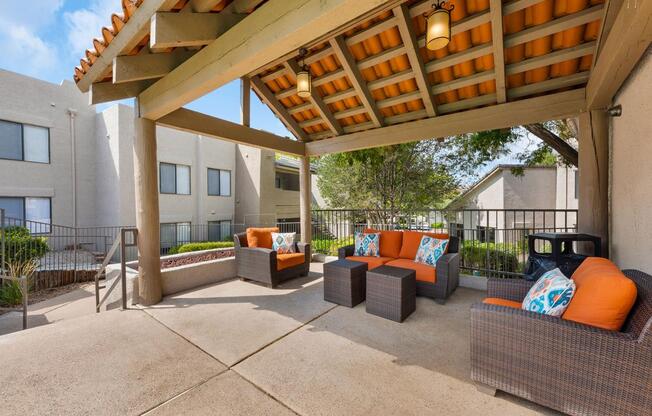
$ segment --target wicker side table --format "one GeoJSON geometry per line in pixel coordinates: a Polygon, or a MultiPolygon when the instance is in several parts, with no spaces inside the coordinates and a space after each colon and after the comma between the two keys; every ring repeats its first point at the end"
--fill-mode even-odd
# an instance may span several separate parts
{"type": "Polygon", "coordinates": [[[365,276],[368,266],[366,263],[353,261],[344,259],[340,259],[335,261],[324,264],[324,300],[349,307],[353,307],[365,300],[365,291],[366,285],[365,276]]]}
{"type": "Polygon", "coordinates": [[[415,271],[406,269],[389,266],[381,266],[367,272],[366,277],[366,312],[383,317],[400,323],[416,310],[416,286],[415,271]]]}

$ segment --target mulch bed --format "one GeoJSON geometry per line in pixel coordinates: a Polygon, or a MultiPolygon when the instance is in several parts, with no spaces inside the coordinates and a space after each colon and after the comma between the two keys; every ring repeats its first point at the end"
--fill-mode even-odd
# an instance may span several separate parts
{"type": "Polygon", "coordinates": [[[235,255],[233,250],[222,250],[224,251],[219,251],[208,253],[199,254],[191,256],[179,258],[174,258],[161,260],[161,268],[163,269],[175,267],[197,263],[207,261],[231,257],[235,255]]]}

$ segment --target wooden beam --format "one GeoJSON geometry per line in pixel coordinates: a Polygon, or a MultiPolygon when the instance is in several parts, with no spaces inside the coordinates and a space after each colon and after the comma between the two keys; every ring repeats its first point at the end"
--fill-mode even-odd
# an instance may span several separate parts
{"type": "Polygon", "coordinates": [[[386,0],[334,0],[327,2],[320,0],[270,0],[263,4],[259,8],[173,71],[158,81],[140,95],[141,113],[147,118],[156,119],[235,79],[245,75],[266,64],[295,51],[309,40],[319,38],[341,28],[357,18],[386,5],[386,0]]]}
{"type": "Polygon", "coordinates": [[[167,115],[156,121],[157,124],[163,126],[204,136],[208,136],[240,144],[266,149],[298,156],[305,155],[305,144],[288,138],[284,138],[265,131],[259,130],[190,110],[182,108],[167,115]]]}
{"type": "Polygon", "coordinates": [[[150,49],[162,49],[167,48],[201,46],[209,44],[243,19],[245,15],[235,14],[226,12],[218,13],[191,13],[158,12],[151,18],[150,49]]]}
{"type": "Polygon", "coordinates": [[[587,86],[587,108],[592,109],[606,108],[610,105],[614,97],[652,41],[652,1],[637,1],[622,6],[606,39],[596,62],[587,86]]]}
{"type": "MultiPolygon", "coordinates": [[[[234,13],[244,13],[248,12],[256,7],[265,0],[234,0],[230,5],[225,8],[234,13]]],[[[222,1],[220,0],[190,0],[190,6],[192,11],[197,12],[208,12],[214,9],[216,5],[222,1]]]]}
{"type": "MultiPolygon", "coordinates": [[[[313,88],[312,93],[308,100],[310,101],[321,117],[323,121],[335,135],[341,135],[343,132],[342,128],[338,121],[334,118],[332,113],[326,104],[325,104],[315,88],[313,88]]],[[[294,60],[290,60],[285,64],[295,78],[296,80],[297,73],[301,70],[298,64],[294,60]]]]}
{"type": "Polygon", "coordinates": [[[241,125],[248,127],[250,126],[251,108],[251,82],[249,77],[242,77],[241,80],[240,98],[241,118],[241,125]]]}
{"type": "Polygon", "coordinates": [[[114,84],[110,81],[95,83],[91,84],[89,95],[89,103],[93,105],[113,101],[137,97],[140,93],[153,84],[154,80],[140,80],[142,81],[137,81],[114,84]]]}
{"type": "Polygon", "coordinates": [[[77,83],[77,87],[83,92],[89,91],[91,84],[104,78],[113,65],[113,58],[121,54],[126,54],[132,50],[142,39],[146,35],[150,28],[150,19],[153,14],[160,10],[168,10],[178,2],[177,0],[149,0],[137,8],[126,24],[104,50],[81,80],[77,83]]]}
{"type": "Polygon", "coordinates": [[[432,87],[432,91],[435,95],[454,90],[494,79],[495,73],[493,69],[491,70],[479,72],[469,76],[460,78],[444,83],[438,84],[432,87]]]}
{"type": "Polygon", "coordinates": [[[601,20],[600,31],[598,35],[596,51],[593,55],[593,59],[591,69],[593,69],[606,40],[617,16],[625,0],[605,0],[604,14],[601,20]]]}
{"type": "Polygon", "coordinates": [[[412,25],[412,18],[408,15],[410,14],[406,3],[394,8],[394,13],[397,18],[398,28],[405,47],[408,58],[423,102],[427,113],[431,117],[436,115],[435,102],[430,89],[430,85],[426,76],[425,67],[417,46],[417,38],[412,25]]]}
{"type": "Polygon", "coordinates": [[[503,13],[502,0],[490,0],[490,6],[492,33],[493,55],[494,61],[495,79],[497,100],[499,104],[507,101],[505,65],[503,39],[503,13]]]}
{"type": "Polygon", "coordinates": [[[562,77],[548,79],[548,80],[513,88],[508,90],[508,95],[509,99],[513,99],[564,88],[585,84],[589,78],[589,71],[577,73],[562,77]]]}
{"type": "Polygon", "coordinates": [[[591,41],[569,48],[562,49],[551,53],[528,59],[508,65],[505,70],[507,75],[510,75],[523,72],[530,70],[539,68],[592,54],[595,51],[596,41],[591,41]]]}
{"type": "Polygon", "coordinates": [[[344,40],[340,35],[338,37],[331,39],[330,43],[344,70],[347,75],[352,86],[356,90],[361,101],[367,110],[369,116],[376,127],[380,127],[383,123],[383,119],[382,115],[375,104],[375,101],[371,95],[370,91],[367,87],[366,82],[362,76],[354,58],[344,40]]]}
{"type": "Polygon", "coordinates": [[[491,43],[480,45],[468,49],[442,58],[433,60],[425,64],[426,72],[430,73],[464,62],[487,55],[492,53],[493,47],[491,43]]]}
{"type": "Polygon", "coordinates": [[[288,112],[286,108],[280,103],[266,85],[257,77],[252,78],[250,78],[252,86],[259,96],[277,116],[290,131],[294,134],[297,139],[304,139],[306,135],[294,119],[288,112]]]}
{"type": "Polygon", "coordinates": [[[415,121],[398,125],[374,129],[362,132],[311,142],[306,145],[306,152],[308,156],[312,156],[370,148],[427,139],[435,137],[443,137],[472,132],[510,127],[575,116],[585,109],[585,93],[583,89],[560,93],[471,110],[463,112],[415,121]]]}
{"type": "Polygon", "coordinates": [[[148,79],[161,78],[185,61],[194,55],[195,51],[187,51],[183,49],[177,49],[170,53],[156,53],[118,56],[114,58],[112,75],[113,79],[113,83],[121,83],[148,79]]]}

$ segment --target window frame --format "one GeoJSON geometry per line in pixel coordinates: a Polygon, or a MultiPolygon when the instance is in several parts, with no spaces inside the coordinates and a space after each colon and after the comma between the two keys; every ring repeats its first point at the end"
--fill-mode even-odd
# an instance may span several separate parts
{"type": "Polygon", "coordinates": [[[207,167],[206,175],[207,181],[206,183],[207,187],[207,196],[226,197],[232,197],[232,186],[233,188],[232,179],[232,171],[228,169],[222,169],[207,167]],[[211,193],[209,180],[210,176],[210,171],[217,172],[218,190],[218,194],[211,193]],[[221,178],[222,172],[228,172],[229,176],[229,194],[222,194],[222,183],[221,178]]]}
{"type": "Polygon", "coordinates": [[[159,193],[166,195],[177,195],[188,196],[192,195],[192,167],[189,165],[181,164],[166,162],[159,162],[159,178],[158,176],[159,184],[159,193]],[[161,170],[163,165],[172,166],[174,167],[175,174],[174,175],[174,192],[163,192],[162,187],[162,179],[161,170]],[[178,166],[187,167],[188,169],[188,193],[178,193],[178,166]]]}
{"type": "Polygon", "coordinates": [[[223,223],[229,223],[229,230],[231,231],[233,228],[233,219],[224,219],[222,220],[213,220],[207,222],[208,234],[207,236],[209,241],[228,241],[229,236],[230,232],[225,236],[222,235],[222,227],[223,223]],[[216,227],[219,231],[219,235],[220,239],[214,240],[210,238],[210,233],[211,227],[216,227]]]}
{"type": "Polygon", "coordinates": [[[16,124],[20,126],[21,153],[21,159],[8,158],[0,156],[0,160],[4,160],[21,162],[34,163],[43,165],[47,165],[51,164],[51,131],[50,127],[40,126],[35,124],[18,122],[4,119],[0,119],[0,121],[8,123],[16,124]],[[44,162],[25,159],[25,138],[24,127],[26,125],[39,128],[45,129],[47,132],[47,149],[48,161],[44,162]]]}
{"type": "Polygon", "coordinates": [[[159,231],[161,234],[161,228],[166,225],[169,226],[173,226],[174,232],[174,241],[173,243],[166,241],[160,241],[160,249],[162,253],[164,250],[168,250],[181,244],[193,243],[193,238],[192,221],[180,221],[178,222],[163,222],[159,223],[159,231]],[[179,224],[187,224],[188,228],[188,242],[180,242],[179,237],[179,224]],[[163,246],[164,243],[170,243],[170,246],[163,246]]]}
{"type": "MultiPolygon", "coordinates": [[[[32,232],[30,229],[30,234],[37,235],[44,235],[51,234],[52,230],[53,220],[53,216],[52,197],[43,196],[29,196],[25,197],[21,196],[6,196],[2,195],[0,198],[9,199],[18,199],[22,200],[22,218],[15,219],[22,222],[24,226],[28,228],[27,223],[28,221],[41,224],[48,224],[47,231],[43,232],[32,232]],[[29,220],[27,218],[27,199],[43,199],[48,200],[50,221],[49,224],[44,222],[29,220]]],[[[0,229],[5,225],[0,223],[0,229]]]]}

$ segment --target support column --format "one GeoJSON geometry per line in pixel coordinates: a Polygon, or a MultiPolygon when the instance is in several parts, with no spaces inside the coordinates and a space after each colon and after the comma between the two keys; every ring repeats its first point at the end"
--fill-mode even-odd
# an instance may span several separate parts
{"type": "Polygon", "coordinates": [[[304,156],[299,158],[300,160],[299,170],[300,190],[300,220],[301,242],[306,243],[310,243],[312,239],[311,214],[311,205],[312,199],[311,184],[310,157],[304,156]]]}
{"type": "Polygon", "coordinates": [[[242,77],[241,80],[241,124],[244,126],[250,127],[250,95],[251,85],[250,78],[246,77],[242,77]]]}
{"type": "Polygon", "coordinates": [[[155,122],[139,116],[139,102],[135,100],[135,114],[134,161],[135,194],[136,216],[136,224],[138,231],[139,270],[138,287],[139,302],[144,305],[152,305],[158,303],[162,297],[162,289],[160,263],[160,226],[159,212],[156,128],[155,122]]]}
{"type": "Polygon", "coordinates": [[[589,111],[579,115],[579,202],[578,231],[602,237],[602,255],[608,257],[609,223],[608,217],[609,211],[608,207],[609,159],[609,119],[607,113],[601,110],[589,111]]]}

